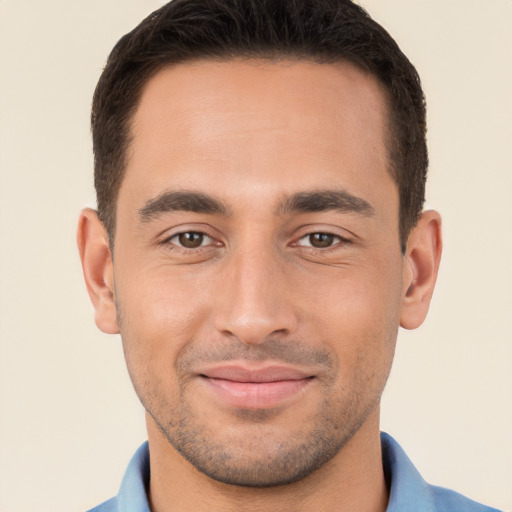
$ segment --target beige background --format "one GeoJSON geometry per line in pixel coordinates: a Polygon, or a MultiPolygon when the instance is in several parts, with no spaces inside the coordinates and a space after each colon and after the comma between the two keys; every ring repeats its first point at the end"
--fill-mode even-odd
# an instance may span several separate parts
{"type": "MultiPolygon", "coordinates": [[[[101,334],[94,327],[91,307],[82,282],[74,235],[79,208],[94,204],[88,117],[92,92],[106,56],[117,39],[162,2],[154,0],[46,0],[0,0],[0,410],[0,512],[80,512],[115,494],[128,459],[145,436],[142,410],[127,379],[119,339],[101,334]]],[[[443,213],[446,248],[439,284],[428,321],[420,331],[401,333],[395,367],[384,398],[383,427],[398,439],[428,481],[451,487],[494,506],[512,510],[512,6],[511,0],[365,0],[364,4],[391,32],[421,72],[429,103],[429,131],[431,166],[428,202],[443,213]]]]}

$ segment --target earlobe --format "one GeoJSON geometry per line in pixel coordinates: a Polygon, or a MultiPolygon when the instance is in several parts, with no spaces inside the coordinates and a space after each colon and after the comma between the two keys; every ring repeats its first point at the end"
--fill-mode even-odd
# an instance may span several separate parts
{"type": "Polygon", "coordinates": [[[80,215],[77,233],[77,240],[86,286],[95,310],[95,318],[96,324],[101,331],[110,334],[119,334],[115,302],[112,258],[107,234],[103,225],[99,219],[95,210],[85,208],[80,215]]]}
{"type": "Polygon", "coordinates": [[[427,211],[422,214],[417,224],[410,234],[407,245],[403,268],[403,286],[400,325],[407,329],[415,329],[422,324],[427,315],[438,273],[442,249],[441,220],[440,215],[434,211],[427,211]]]}

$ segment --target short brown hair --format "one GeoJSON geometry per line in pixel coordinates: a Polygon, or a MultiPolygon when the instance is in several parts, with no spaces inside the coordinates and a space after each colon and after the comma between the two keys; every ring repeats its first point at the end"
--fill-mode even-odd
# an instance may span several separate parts
{"type": "Polygon", "coordinates": [[[423,208],[428,157],[427,153],[425,101],[418,73],[391,36],[360,7],[349,0],[173,0],[147,17],[132,31],[121,38],[112,51],[95,90],[91,118],[95,164],[95,182],[99,217],[107,230],[112,245],[114,240],[117,195],[124,175],[127,151],[131,140],[130,121],[137,107],[144,84],[164,66],[197,59],[266,58],[292,58],[307,59],[325,63],[349,61],[375,75],[386,90],[389,100],[389,143],[390,171],[399,188],[400,240],[403,251],[409,233],[423,208]]]}

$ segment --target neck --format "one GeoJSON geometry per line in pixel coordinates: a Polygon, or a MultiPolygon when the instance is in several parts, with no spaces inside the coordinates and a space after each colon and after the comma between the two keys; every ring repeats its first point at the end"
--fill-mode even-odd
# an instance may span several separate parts
{"type": "Polygon", "coordinates": [[[193,510],[197,512],[227,512],[243,510],[247,512],[265,511],[270,512],[315,512],[319,510],[326,512],[384,512],[387,506],[388,492],[384,478],[379,431],[379,412],[377,407],[358,431],[329,462],[305,478],[293,484],[264,488],[250,488],[220,483],[199,472],[172,447],[151,418],[147,418],[151,477],[149,489],[149,496],[152,512],[183,512],[193,510]]]}

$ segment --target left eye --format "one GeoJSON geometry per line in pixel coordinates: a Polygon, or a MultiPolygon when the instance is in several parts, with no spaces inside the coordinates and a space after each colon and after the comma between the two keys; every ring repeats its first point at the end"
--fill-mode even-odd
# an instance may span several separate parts
{"type": "Polygon", "coordinates": [[[297,245],[309,247],[320,248],[327,248],[344,240],[341,237],[330,233],[319,232],[317,233],[311,233],[299,239],[298,243],[297,245]]]}
{"type": "Polygon", "coordinates": [[[181,247],[189,249],[194,249],[202,246],[211,244],[213,241],[213,239],[205,233],[191,231],[179,233],[170,238],[169,241],[181,247]]]}

